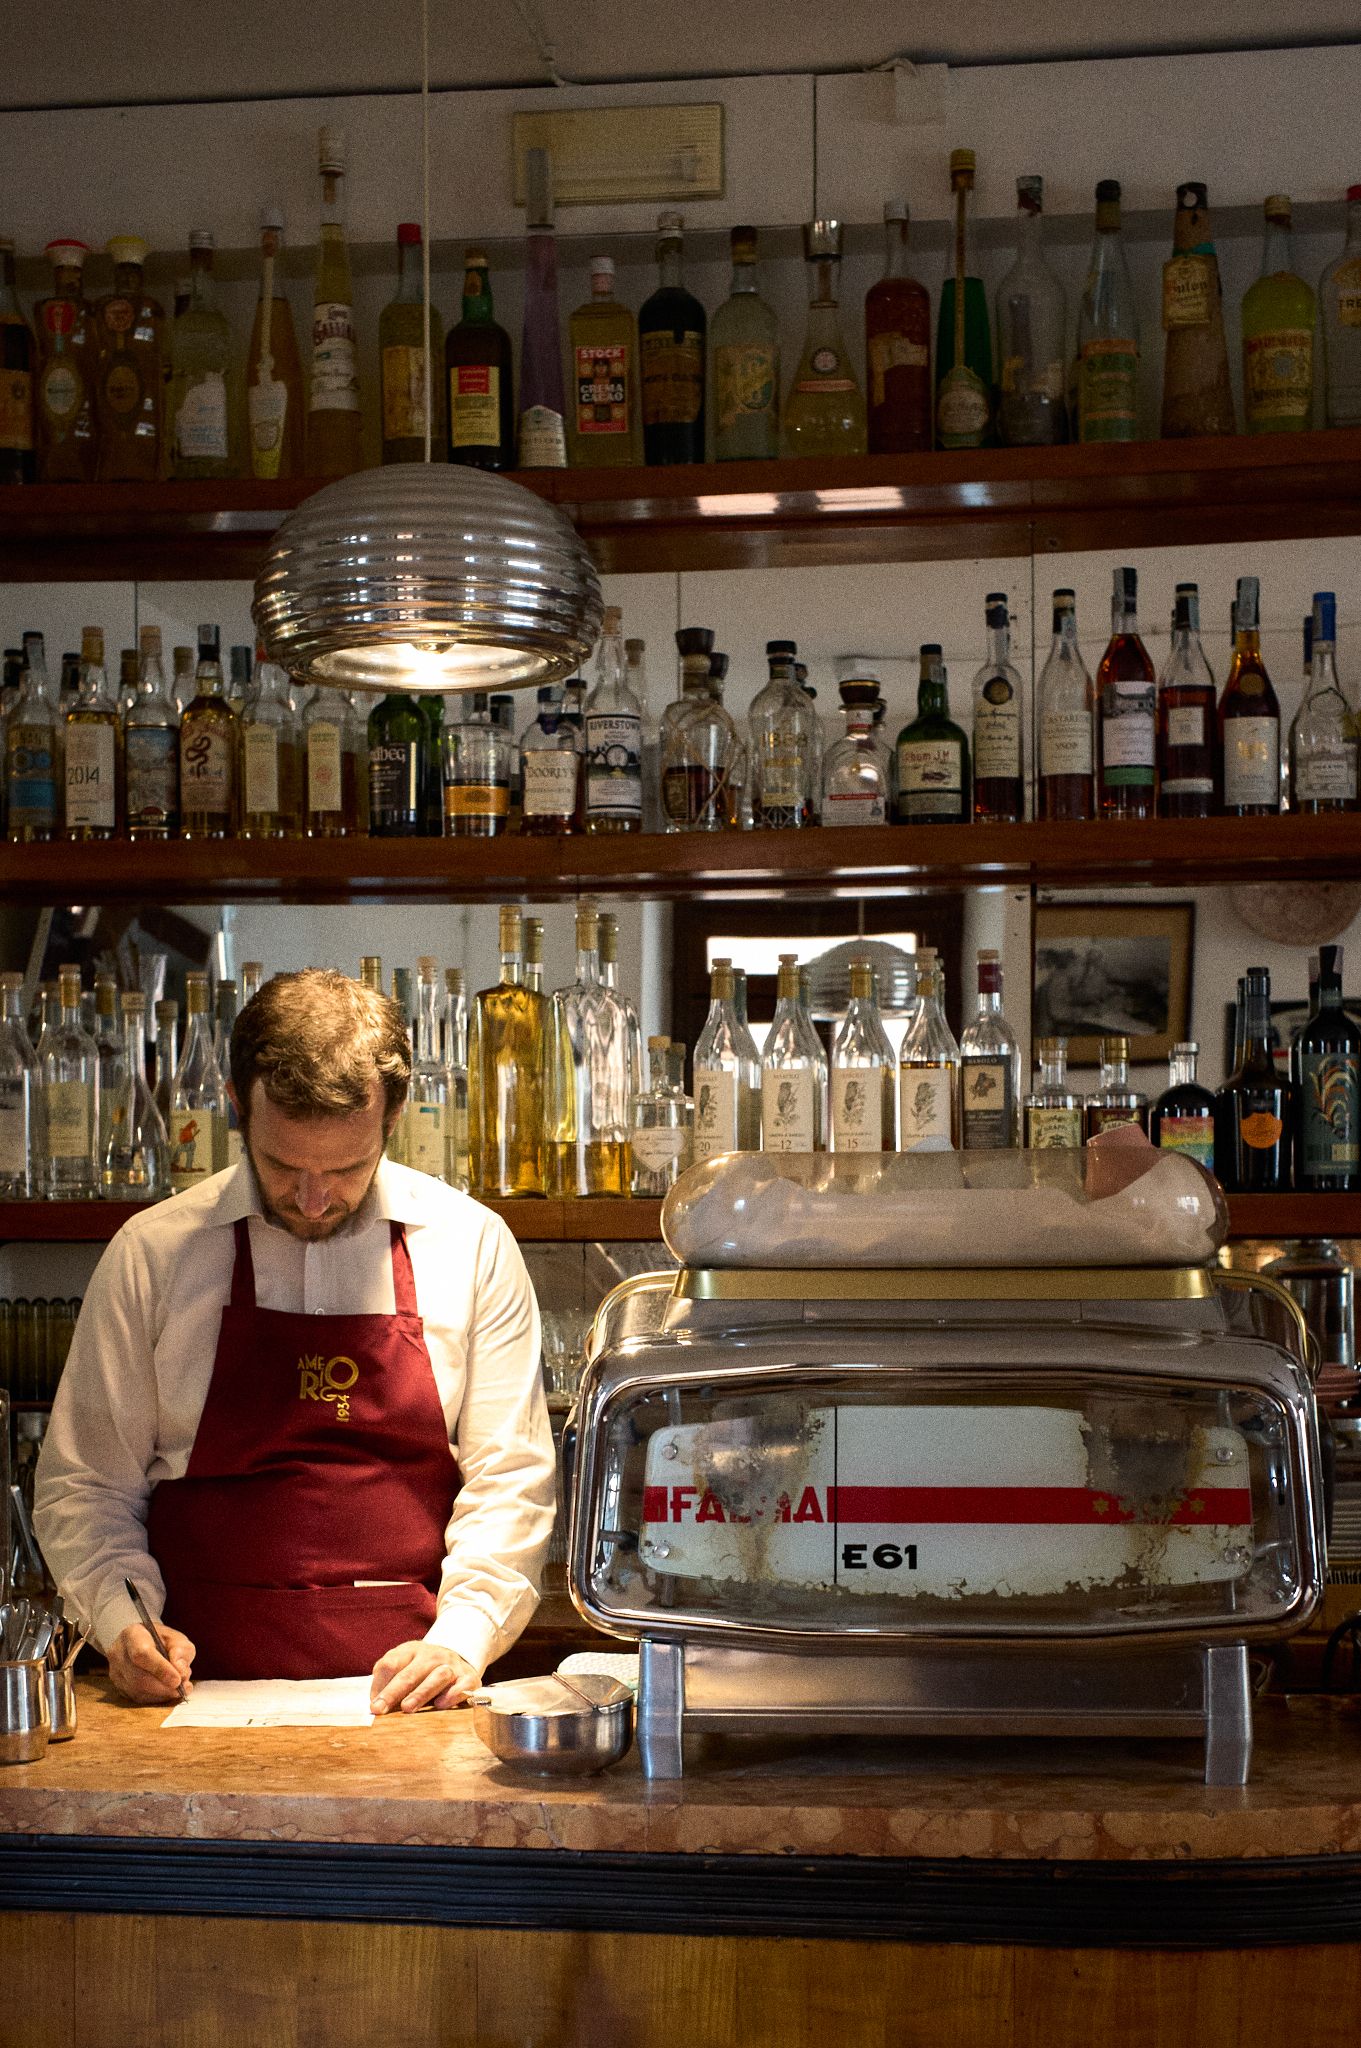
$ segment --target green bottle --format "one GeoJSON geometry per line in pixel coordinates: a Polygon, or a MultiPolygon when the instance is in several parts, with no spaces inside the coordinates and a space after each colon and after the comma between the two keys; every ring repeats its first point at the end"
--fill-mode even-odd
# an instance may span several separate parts
{"type": "Polygon", "coordinates": [[[897,745],[897,781],[896,818],[898,823],[967,823],[972,818],[972,782],[969,745],[965,732],[949,717],[947,676],[939,644],[921,646],[917,717],[899,734],[897,745]]]}
{"type": "Polygon", "coordinates": [[[991,335],[986,293],[981,279],[967,274],[967,205],[975,174],[975,155],[971,150],[955,150],[950,157],[951,184],[955,197],[954,268],[942,287],[937,333],[936,444],[943,449],[982,447],[993,443],[993,373],[991,335]]]}
{"type": "Polygon", "coordinates": [[[430,732],[428,719],[417,696],[395,692],[382,698],[368,718],[370,829],[371,836],[420,836],[425,828],[427,804],[427,760],[430,732]]]}

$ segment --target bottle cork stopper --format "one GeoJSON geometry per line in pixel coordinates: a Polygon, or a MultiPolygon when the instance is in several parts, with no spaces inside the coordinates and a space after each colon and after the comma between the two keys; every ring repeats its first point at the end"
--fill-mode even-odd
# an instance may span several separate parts
{"type": "Polygon", "coordinates": [[[500,949],[503,953],[519,951],[523,932],[523,915],[518,905],[502,905],[499,917],[500,949]]]}
{"type": "Polygon", "coordinates": [[[102,628],[92,627],[83,627],[81,634],[81,659],[84,664],[102,667],[104,659],[104,636],[102,628]]]}

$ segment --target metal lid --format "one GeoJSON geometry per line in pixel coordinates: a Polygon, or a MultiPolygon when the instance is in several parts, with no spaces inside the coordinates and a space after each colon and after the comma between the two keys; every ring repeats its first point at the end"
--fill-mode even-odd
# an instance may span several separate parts
{"type": "Polygon", "coordinates": [[[484,1706],[494,1715],[507,1718],[530,1715],[549,1718],[574,1717],[586,1712],[599,1713],[622,1707],[633,1699],[632,1688],[616,1679],[600,1674],[581,1673],[568,1680],[556,1674],[502,1682],[470,1694],[471,1703],[484,1706]]]}
{"type": "Polygon", "coordinates": [[[840,259],[842,251],[842,223],[834,218],[807,222],[802,230],[805,258],[810,261],[819,260],[840,259]]]}

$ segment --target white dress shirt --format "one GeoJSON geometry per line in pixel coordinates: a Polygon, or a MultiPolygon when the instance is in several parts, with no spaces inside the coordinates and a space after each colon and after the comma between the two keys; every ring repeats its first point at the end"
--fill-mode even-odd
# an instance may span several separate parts
{"type": "Polygon", "coordinates": [[[383,1159],[361,1209],[329,1239],[306,1243],[265,1218],[253,1171],[246,1161],[128,1220],[103,1254],[86,1293],[36,1474],[36,1528],[48,1564],[64,1595],[105,1648],[137,1617],[122,1584],[130,1575],[159,1616],[165,1586],[145,1540],[148,1500],[156,1483],[184,1476],[207,1395],[234,1263],[234,1223],[247,1216],[260,1308],[308,1315],[394,1313],[390,1221],[404,1223],[427,1348],[462,1483],[453,1506],[430,1640],[461,1655],[478,1673],[514,1641],[532,1614],[554,1518],[555,1460],[541,1378],[539,1313],[527,1271],[510,1230],[492,1212],[432,1178],[383,1159]]]}

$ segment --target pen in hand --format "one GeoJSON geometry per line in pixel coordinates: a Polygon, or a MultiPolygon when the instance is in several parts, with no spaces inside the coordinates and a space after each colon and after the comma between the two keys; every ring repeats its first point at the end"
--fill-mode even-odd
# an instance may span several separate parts
{"type": "MultiPolygon", "coordinates": [[[[166,1645],[155,1624],[140,1592],[130,1577],[125,1577],[125,1588],[137,1611],[140,1620],[150,1633],[156,1650],[167,1663],[171,1662],[166,1645]]],[[[186,1682],[181,1678],[179,1684],[178,1699],[182,1702],[188,1699],[186,1682]]]]}

